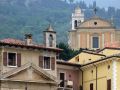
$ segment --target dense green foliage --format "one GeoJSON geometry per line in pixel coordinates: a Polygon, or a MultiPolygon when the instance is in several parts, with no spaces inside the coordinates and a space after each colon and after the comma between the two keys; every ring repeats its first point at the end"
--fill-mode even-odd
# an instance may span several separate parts
{"type": "Polygon", "coordinates": [[[70,48],[67,44],[61,42],[61,43],[58,44],[57,47],[62,49],[64,50],[60,53],[59,58],[60,59],[61,59],[66,61],[70,59],[82,51],[82,49],[80,50],[74,50],[70,48]]]}
{"type": "MultiPolygon", "coordinates": [[[[0,0],[0,39],[4,38],[8,38],[10,37],[15,38],[24,39],[24,34],[27,33],[32,33],[33,35],[34,40],[37,42],[42,42],[43,34],[42,34],[43,32],[42,31],[46,29],[49,23],[51,23],[56,31],[57,31],[58,40],[56,41],[67,41],[67,35],[68,29],[69,31],[71,27],[70,23],[71,17],[71,12],[72,14],[74,7],[77,5],[72,3],[73,0],[70,0],[71,3],[70,4],[65,1],[67,0],[60,1],[62,0],[0,0]]],[[[116,9],[113,7],[109,7],[107,11],[103,8],[96,7],[98,8],[98,15],[104,18],[109,19],[112,17],[114,17],[114,21],[115,25],[120,26],[120,9],[116,9]]],[[[80,1],[82,2],[76,3],[79,4],[85,11],[85,17],[86,19],[92,16],[93,14],[93,10],[94,4],[92,5],[87,6],[84,2],[80,1]]]]}

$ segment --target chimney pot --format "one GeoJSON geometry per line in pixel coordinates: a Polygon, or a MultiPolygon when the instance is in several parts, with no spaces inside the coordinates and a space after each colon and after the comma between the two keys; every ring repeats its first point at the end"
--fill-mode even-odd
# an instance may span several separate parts
{"type": "Polygon", "coordinates": [[[25,34],[25,41],[26,45],[32,45],[32,34],[25,34]]]}

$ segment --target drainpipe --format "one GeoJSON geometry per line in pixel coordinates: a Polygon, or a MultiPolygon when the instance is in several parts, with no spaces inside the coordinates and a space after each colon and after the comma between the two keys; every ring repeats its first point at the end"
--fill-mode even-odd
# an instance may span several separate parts
{"type": "Polygon", "coordinates": [[[97,76],[98,72],[97,74],[98,71],[97,66],[93,64],[96,68],[96,90],[97,90],[97,80],[98,74],[97,76]]]}
{"type": "Polygon", "coordinates": [[[83,69],[82,71],[79,67],[79,69],[82,73],[82,90],[83,90],[83,69]]]}

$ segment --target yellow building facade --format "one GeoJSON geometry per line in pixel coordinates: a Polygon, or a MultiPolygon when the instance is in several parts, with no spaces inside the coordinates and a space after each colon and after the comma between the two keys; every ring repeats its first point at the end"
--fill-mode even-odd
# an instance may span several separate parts
{"type": "Polygon", "coordinates": [[[75,57],[68,61],[72,63],[77,63],[81,65],[80,67],[79,74],[80,78],[79,76],[79,85],[82,86],[83,89],[80,90],[118,90],[120,89],[119,85],[120,81],[119,74],[120,74],[119,70],[120,66],[120,49],[118,48],[103,48],[105,49],[98,51],[100,52],[96,52],[98,55],[98,53],[102,53],[102,55],[106,55],[105,56],[97,58],[96,57],[92,52],[90,53],[91,56],[91,53],[93,54],[91,57],[91,60],[89,60],[90,58],[88,55],[88,53],[86,54],[81,54],[85,52],[84,51],[81,53],[77,55],[77,56],[81,56],[79,58],[79,63],[77,60],[76,62],[76,55],[75,57]],[[88,58],[88,61],[90,62],[82,63],[80,60],[83,60],[83,57],[86,57],[86,61],[88,58]],[[93,58],[94,56],[94,60],[93,58]]]}

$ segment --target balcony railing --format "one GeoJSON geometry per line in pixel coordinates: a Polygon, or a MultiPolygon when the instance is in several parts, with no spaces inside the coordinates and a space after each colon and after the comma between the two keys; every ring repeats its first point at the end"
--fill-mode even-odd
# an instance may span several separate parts
{"type": "Polygon", "coordinates": [[[60,87],[60,85],[57,90],[73,90],[73,81],[67,80],[65,80],[64,83],[64,87],[60,87]]]}

